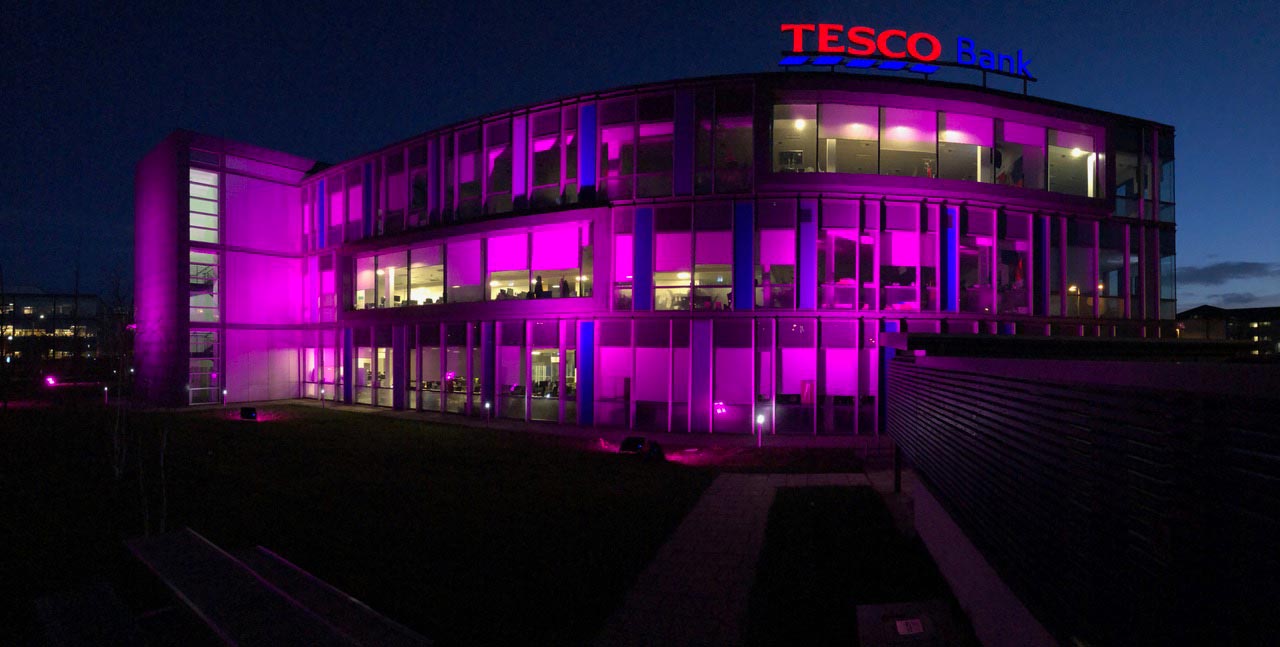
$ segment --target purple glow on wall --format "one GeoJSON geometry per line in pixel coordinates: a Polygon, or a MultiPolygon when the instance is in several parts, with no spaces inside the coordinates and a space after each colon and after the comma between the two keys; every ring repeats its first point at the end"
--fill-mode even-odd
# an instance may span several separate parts
{"type": "Polygon", "coordinates": [[[477,285],[481,283],[480,246],[481,241],[477,240],[449,242],[446,257],[446,271],[449,282],[454,285],[477,285]]]}
{"type": "Polygon", "coordinates": [[[695,239],[697,259],[698,264],[714,264],[731,265],[733,261],[732,238],[731,232],[725,231],[701,231],[696,233],[695,239]]]}
{"type": "MultiPolygon", "coordinates": [[[[492,236],[487,241],[488,250],[487,259],[489,272],[516,270],[525,270],[529,268],[528,259],[528,239],[525,233],[500,236],[492,236]]],[[[450,275],[450,281],[455,280],[450,275]]]]}
{"type": "Polygon", "coordinates": [[[655,271],[662,272],[692,271],[691,246],[691,235],[686,232],[661,232],[656,235],[655,256],[655,271]]]}
{"type": "Polygon", "coordinates": [[[766,229],[760,231],[760,243],[759,256],[761,265],[765,266],[782,265],[793,265],[795,261],[795,229],[766,229]]]}
{"type": "Polygon", "coordinates": [[[940,117],[943,121],[943,129],[939,134],[939,140],[945,142],[990,147],[994,146],[994,122],[993,118],[956,113],[945,113],[940,117]]]}
{"type": "Polygon", "coordinates": [[[532,235],[533,262],[532,267],[533,271],[544,270],[558,270],[577,267],[579,250],[578,245],[578,232],[580,228],[576,223],[552,228],[535,230],[532,235]]]}
{"type": "Polygon", "coordinates": [[[1003,140],[1012,143],[1028,145],[1040,148],[1044,148],[1045,138],[1045,129],[1042,127],[1032,126],[1010,121],[1003,122],[1003,140]]]}
{"type": "Polygon", "coordinates": [[[670,122],[665,122],[661,123],[643,123],[639,125],[639,131],[640,137],[648,137],[671,136],[673,133],[673,124],[670,122]]]}
{"type": "Polygon", "coordinates": [[[928,111],[894,108],[884,108],[884,115],[883,140],[890,142],[899,142],[934,143],[936,136],[937,119],[934,111],[928,111]]]}
{"type": "Polygon", "coordinates": [[[1086,134],[1073,133],[1062,131],[1057,131],[1055,145],[1060,147],[1076,149],[1087,152],[1095,152],[1093,138],[1086,134]]]}
{"type": "Polygon", "coordinates": [[[540,137],[534,138],[533,145],[533,151],[536,153],[545,152],[551,150],[556,144],[558,140],[558,135],[552,135],[550,136],[540,137]]]}

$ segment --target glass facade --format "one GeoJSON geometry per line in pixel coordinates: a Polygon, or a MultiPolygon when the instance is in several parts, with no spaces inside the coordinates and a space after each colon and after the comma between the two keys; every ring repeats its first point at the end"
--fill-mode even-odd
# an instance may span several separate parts
{"type": "MultiPolygon", "coordinates": [[[[909,83],[878,92],[837,79],[821,83],[782,75],[659,84],[544,103],[461,123],[297,179],[300,296],[297,308],[296,378],[303,397],[477,416],[700,433],[753,433],[755,417],[764,415],[766,434],[877,434],[881,331],[1095,335],[1126,329],[1157,337],[1175,309],[1174,134],[1165,126],[1007,97],[994,102],[980,89],[915,92],[909,83]]],[[[226,351],[239,343],[223,300],[240,252],[226,241],[238,180],[224,171],[192,167],[184,180],[187,190],[191,402],[217,401],[226,351]]]]}

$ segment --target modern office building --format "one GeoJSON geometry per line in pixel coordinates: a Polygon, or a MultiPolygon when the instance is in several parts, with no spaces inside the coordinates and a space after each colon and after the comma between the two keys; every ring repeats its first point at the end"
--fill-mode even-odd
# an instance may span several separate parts
{"type": "Polygon", "coordinates": [[[137,358],[143,391],[156,403],[192,404],[300,397],[471,415],[674,431],[750,433],[757,416],[775,433],[871,434],[876,430],[884,360],[877,340],[883,332],[1143,338],[1174,336],[1174,131],[1167,125],[982,87],[870,75],[790,72],[690,79],[603,91],[534,104],[440,128],[335,165],[179,130],[145,157],[137,172],[137,358]]]}

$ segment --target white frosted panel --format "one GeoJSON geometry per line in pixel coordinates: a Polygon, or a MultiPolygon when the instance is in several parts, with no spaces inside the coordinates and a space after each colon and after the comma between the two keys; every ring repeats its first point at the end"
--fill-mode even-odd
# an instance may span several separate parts
{"type": "Polygon", "coordinates": [[[636,348],[636,375],[634,391],[637,400],[656,401],[666,402],[668,395],[667,391],[670,380],[670,354],[668,348],[636,348]]]}
{"type": "Polygon", "coordinates": [[[226,335],[226,367],[225,384],[228,402],[242,402],[281,399],[298,397],[299,344],[301,340],[297,333],[290,331],[256,330],[227,330],[226,335]]]}
{"type": "Polygon", "coordinates": [[[857,357],[858,349],[844,348],[825,349],[826,355],[825,395],[856,395],[857,357]]]}
{"type": "Polygon", "coordinates": [[[752,350],[743,348],[720,348],[715,350],[715,368],[714,399],[728,404],[748,404],[752,403],[751,381],[743,378],[750,375],[753,369],[752,350]]]}
{"type": "Polygon", "coordinates": [[[267,251],[295,253],[300,252],[302,242],[300,189],[267,181],[233,175],[228,175],[223,225],[228,245],[267,251]]]}
{"type": "Polygon", "coordinates": [[[790,394],[802,394],[803,382],[816,379],[816,349],[810,348],[782,348],[781,353],[782,373],[779,387],[779,393],[790,394]]]}
{"type": "Polygon", "coordinates": [[[301,293],[302,259],[277,257],[240,252],[227,252],[222,280],[224,309],[228,323],[268,323],[275,324],[300,322],[302,312],[301,293]]]}

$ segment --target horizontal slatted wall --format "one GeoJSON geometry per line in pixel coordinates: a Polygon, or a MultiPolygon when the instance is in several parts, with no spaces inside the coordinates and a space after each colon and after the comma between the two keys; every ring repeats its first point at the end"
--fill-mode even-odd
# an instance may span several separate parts
{"type": "Polygon", "coordinates": [[[1280,405],[1279,401],[1031,380],[923,366],[908,355],[890,361],[886,429],[957,523],[1042,623],[1061,639],[1103,644],[1168,644],[1245,638],[1266,623],[1267,605],[1274,604],[1280,554],[1280,405]]]}

